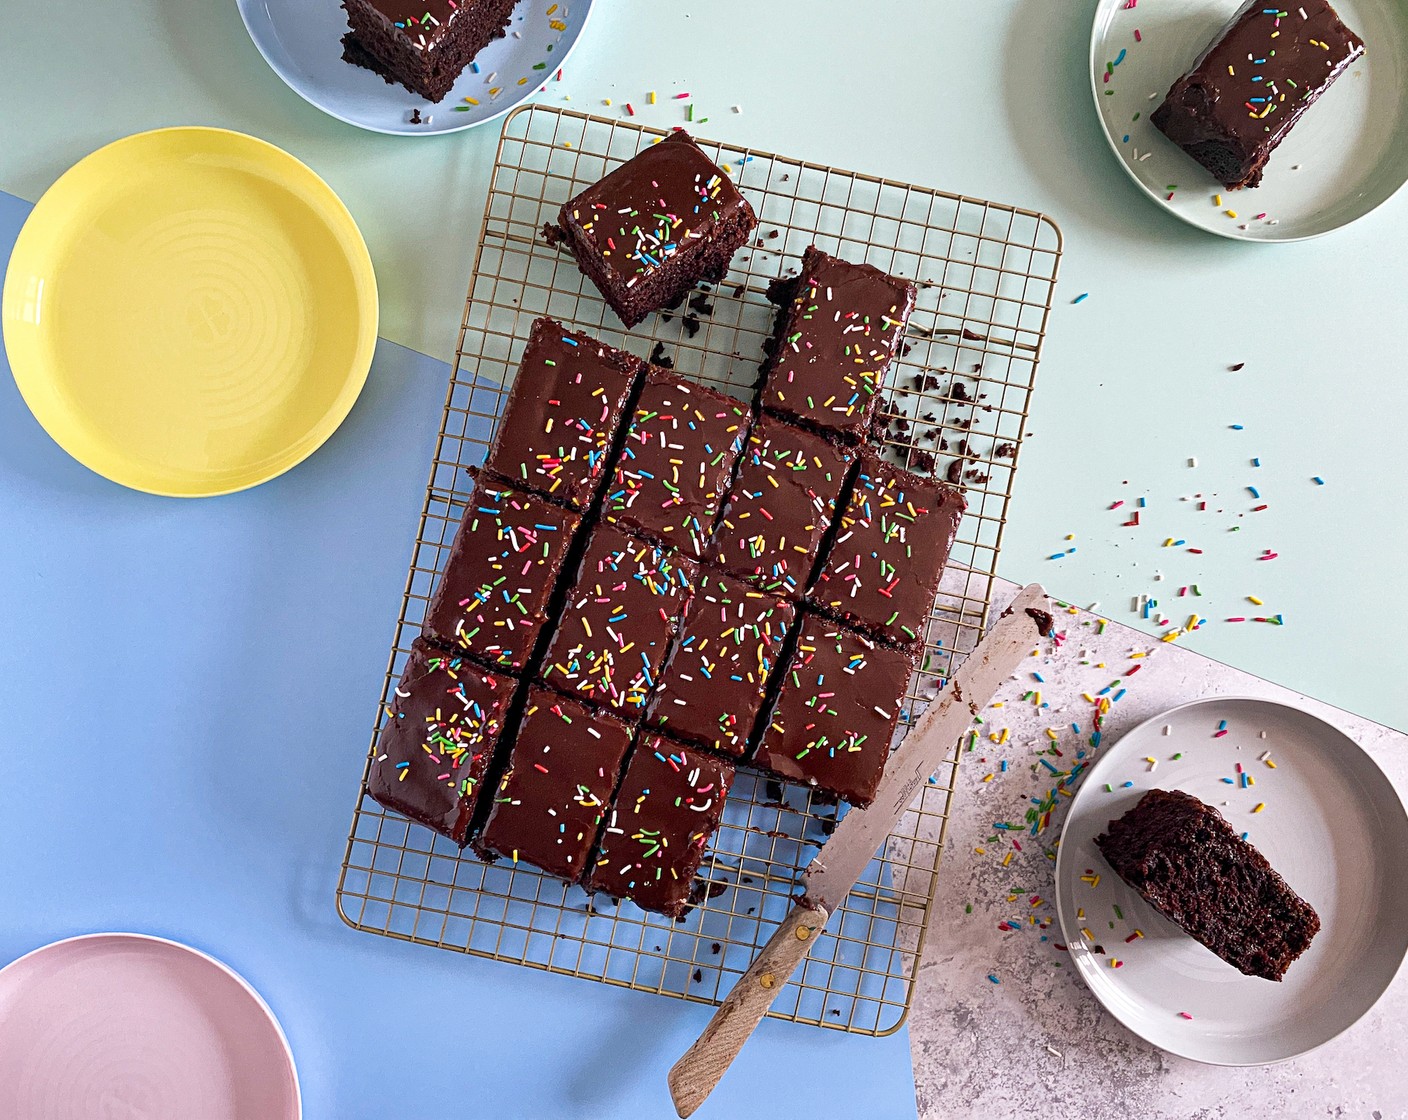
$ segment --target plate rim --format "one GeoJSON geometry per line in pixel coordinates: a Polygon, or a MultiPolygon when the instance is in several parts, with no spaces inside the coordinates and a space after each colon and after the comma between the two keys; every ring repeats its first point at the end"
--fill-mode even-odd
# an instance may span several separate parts
{"type": "MultiPolygon", "coordinates": [[[[1254,1068],[1281,1064],[1307,1055],[1331,1043],[1352,1029],[1381,1002],[1408,959],[1408,944],[1388,981],[1366,1008],[1345,1027],[1319,1042],[1290,1054],[1264,1061],[1221,1061],[1198,1056],[1165,1046],[1149,1038],[1105,999],[1103,994],[1087,977],[1088,967],[1079,960],[1072,959],[1076,970],[1086,988],[1109,1015],[1143,1042],[1159,1050],[1207,1066],[1230,1068],[1254,1068]]],[[[1320,716],[1295,704],[1239,693],[1199,698],[1162,709],[1123,732],[1117,743],[1175,713],[1193,708],[1229,702],[1251,702],[1290,710],[1327,728],[1356,751],[1392,794],[1404,831],[1408,833],[1408,806],[1378,762],[1354,737],[1320,716]]],[[[1113,755],[1103,752],[1091,767],[1072,801],[1060,833],[1053,883],[1058,919],[1066,943],[1071,945],[1075,919],[1067,915],[1062,883],[1067,880],[1064,872],[1069,861],[1067,839],[1076,805],[1087,789],[1093,788],[1094,775],[1113,755]]]]}
{"type": "MultiPolygon", "coordinates": [[[[230,128],[200,125],[175,125],[128,134],[92,150],[70,166],[43,192],[25,219],[11,252],[0,292],[0,335],[5,341],[11,375],[29,411],[41,428],[66,454],[97,475],[130,490],[161,497],[189,499],[225,496],[257,487],[294,469],[318,451],[342,425],[360,396],[369,375],[379,332],[379,290],[375,270],[365,238],[346,204],[326,180],[301,159],[270,141],[230,128]],[[359,288],[355,309],[359,323],[357,346],[336,400],[310,432],[322,432],[300,456],[234,485],[193,486],[183,489],[142,485],[97,468],[50,428],[54,415],[42,416],[26,388],[51,377],[47,363],[11,343],[13,329],[24,320],[11,310],[20,269],[35,232],[43,222],[73,223],[73,216],[48,214],[59,203],[55,200],[96,161],[114,149],[132,145],[153,144],[177,133],[199,138],[223,137],[271,155],[297,174],[305,175],[324,199],[319,218],[346,250],[346,258],[359,288]]],[[[286,184],[289,176],[281,174],[281,181],[286,184]]]]}
{"type": "MultiPolygon", "coordinates": [[[[382,135],[424,137],[448,136],[499,120],[537,96],[540,82],[524,88],[517,98],[506,102],[504,106],[490,116],[449,127],[431,130],[407,124],[398,128],[385,127],[355,119],[316,98],[271,58],[260,38],[256,33],[247,10],[256,7],[265,10],[258,0],[234,0],[248,36],[269,69],[290,89],[307,103],[327,115],[350,126],[382,135]]],[[[588,27],[595,8],[595,0],[575,0],[586,7],[581,23],[562,56],[558,68],[565,66],[575,51],[588,27]]],[[[387,90],[395,88],[388,84],[387,90]]]]}
{"type": "Polygon", "coordinates": [[[1285,236],[1255,237],[1234,227],[1201,225],[1153,190],[1137,176],[1122,155],[1102,112],[1100,84],[1097,80],[1098,66],[1098,48],[1102,42],[1101,29],[1112,10],[1119,10],[1125,0],[1098,0],[1094,11],[1087,69],[1097,123],[1116,162],[1144,195],[1161,209],[1188,225],[1203,232],[1239,243],[1264,245],[1293,244],[1326,236],[1366,218],[1384,206],[1400,193],[1408,182],[1408,175],[1382,199],[1363,212],[1317,232],[1285,236]]]}
{"type": "Polygon", "coordinates": [[[97,942],[144,941],[193,956],[214,967],[233,980],[253,1001],[271,1027],[281,1046],[293,1088],[293,1112],[288,1120],[303,1120],[303,1105],[300,1080],[293,1050],[281,1023],[268,1002],[250,982],[231,966],[213,955],[186,943],[158,935],[128,931],[98,931],[68,936],[30,949],[0,968],[0,989],[5,985],[7,975],[32,959],[79,942],[97,942]]]}

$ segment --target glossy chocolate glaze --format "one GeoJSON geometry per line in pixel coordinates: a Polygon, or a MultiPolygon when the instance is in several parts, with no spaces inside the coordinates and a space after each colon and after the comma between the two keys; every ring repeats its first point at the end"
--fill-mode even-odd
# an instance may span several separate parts
{"type": "Polygon", "coordinates": [[[438,643],[464,651],[489,664],[523,670],[546,618],[550,599],[580,520],[576,515],[550,502],[485,477],[479,480],[453,542],[448,561],[426,615],[424,634],[438,643]]]}
{"type": "Polygon", "coordinates": [[[1301,116],[1349,65],[1365,53],[1362,41],[1346,27],[1326,0],[1311,0],[1281,8],[1256,0],[1248,0],[1184,75],[1177,79],[1150,120],[1230,189],[1258,186],[1267,160],[1301,116]]]}
{"type": "Polygon", "coordinates": [[[720,820],[727,791],[734,777],[734,767],[723,759],[674,742],[660,735],[644,736],[633,753],[602,834],[599,851],[586,885],[589,890],[631,900],[642,908],[674,917],[688,905],[692,882],[707,843],[720,820]]]}
{"type": "Polygon", "coordinates": [[[532,489],[579,509],[587,508],[607,467],[612,445],[622,425],[629,419],[627,408],[644,364],[635,357],[547,318],[535,321],[486,467],[515,484],[532,489]]]}
{"type": "Polygon", "coordinates": [[[418,640],[413,647],[393,696],[387,720],[380,733],[368,778],[368,790],[379,803],[448,836],[458,844],[465,843],[483,777],[504,726],[516,688],[516,682],[481,667],[462,655],[445,653],[418,640]]]}
{"type": "Polygon", "coordinates": [[[847,503],[841,514],[837,535],[809,599],[874,635],[906,645],[920,641],[934,601],[935,594],[965,510],[965,502],[960,492],[886,462],[871,447],[859,448],[859,468],[847,503]]]}
{"type": "Polygon", "coordinates": [[[887,647],[826,619],[808,614],[803,619],[795,651],[783,674],[781,690],[752,762],[758,767],[790,781],[807,784],[861,807],[872,801],[886,761],[915,660],[913,653],[887,647]]]}
{"type": "Polygon", "coordinates": [[[762,401],[764,407],[815,427],[841,432],[853,439],[865,434],[879,387],[893,357],[915,300],[916,287],[868,265],[841,260],[812,246],[806,251],[790,308],[779,328],[775,350],[766,370],[762,401]]]}
{"type": "Polygon", "coordinates": [[[536,685],[529,690],[524,714],[505,771],[493,796],[493,805],[475,847],[517,862],[521,859],[571,883],[581,879],[611,797],[633,734],[628,726],[608,714],[594,712],[581,703],[536,685]]]}
{"type": "Polygon", "coordinates": [[[607,280],[628,289],[644,276],[658,270],[692,241],[707,237],[731,214],[745,212],[751,217],[751,208],[722,170],[705,155],[682,130],[645,149],[568,202],[561,211],[560,222],[574,231],[599,259],[607,280]]]}

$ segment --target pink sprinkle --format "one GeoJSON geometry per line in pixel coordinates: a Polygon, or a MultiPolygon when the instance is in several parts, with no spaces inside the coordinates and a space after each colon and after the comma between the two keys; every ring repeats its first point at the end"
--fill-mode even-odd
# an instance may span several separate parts
{"type": "Polygon", "coordinates": [[[1119,508],[1125,504],[1123,500],[1115,502],[1107,508],[1110,510],[1113,510],[1119,508]]]}
{"type": "Polygon", "coordinates": [[[686,99],[691,96],[689,92],[685,92],[675,95],[673,99],[679,100],[682,99],[686,99]]]}
{"type": "Polygon", "coordinates": [[[1268,551],[1263,555],[1255,559],[1259,560],[1270,560],[1278,557],[1278,553],[1268,551]]]}
{"type": "Polygon", "coordinates": [[[1136,42],[1142,42],[1142,36],[1139,29],[1135,29],[1133,34],[1136,42]]]}
{"type": "Polygon", "coordinates": [[[1137,5],[1137,0],[1127,0],[1123,8],[1126,10],[1134,9],[1137,5]]]}
{"type": "Polygon", "coordinates": [[[1177,1014],[1182,1018],[1186,1020],[1192,1020],[1193,1016],[1185,1011],[1181,1011],[1177,1014]]]}
{"type": "Polygon", "coordinates": [[[1255,215],[1255,220],[1259,220],[1267,218],[1267,212],[1263,212],[1255,215]]]}
{"type": "Polygon", "coordinates": [[[1224,621],[1231,623],[1245,622],[1247,618],[1243,617],[1229,617],[1224,621]]]}
{"type": "Polygon", "coordinates": [[[1112,76],[1111,72],[1106,71],[1102,80],[1107,84],[1109,83],[1112,76]]]}
{"type": "Polygon", "coordinates": [[[632,105],[628,102],[625,106],[629,116],[633,116],[636,115],[635,111],[632,105]]]}
{"type": "Polygon", "coordinates": [[[1213,737],[1216,738],[1222,737],[1228,734],[1227,730],[1224,729],[1216,732],[1213,737]]]}

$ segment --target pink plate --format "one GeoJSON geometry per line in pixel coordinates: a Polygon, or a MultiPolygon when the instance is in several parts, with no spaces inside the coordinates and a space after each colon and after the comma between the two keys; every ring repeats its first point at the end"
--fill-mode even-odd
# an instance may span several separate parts
{"type": "Polygon", "coordinates": [[[111,933],[70,938],[39,948],[0,970],[0,1117],[13,1120],[299,1120],[301,1105],[295,1065],[285,1037],[269,1006],[240,976],[214,958],[179,943],[146,935],[111,933]]]}

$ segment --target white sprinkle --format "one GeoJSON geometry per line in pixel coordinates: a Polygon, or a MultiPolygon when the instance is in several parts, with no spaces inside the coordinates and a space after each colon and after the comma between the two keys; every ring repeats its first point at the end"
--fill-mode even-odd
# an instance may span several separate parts
{"type": "Polygon", "coordinates": [[[1163,736],[1169,736],[1171,733],[1171,725],[1164,725],[1162,732],[1163,736]]]}
{"type": "Polygon", "coordinates": [[[1303,7],[1299,7],[1298,10],[1300,15],[1303,20],[1307,20],[1308,18],[1306,11],[1303,7]]]}
{"type": "Polygon", "coordinates": [[[1150,158],[1153,153],[1151,152],[1146,152],[1140,159],[1141,162],[1146,161],[1150,158]]]}
{"type": "Polygon", "coordinates": [[[732,111],[736,114],[742,114],[743,110],[740,105],[732,105],[732,111]]]}
{"type": "Polygon", "coordinates": [[[1258,733],[1258,737],[1261,739],[1266,739],[1268,734],[1263,730],[1258,733]]]}
{"type": "Polygon", "coordinates": [[[1047,1052],[1059,1058],[1063,1057],[1062,1053],[1047,1043],[1046,1048],[1047,1052]]]}
{"type": "Polygon", "coordinates": [[[1270,757],[1270,752],[1266,751],[1259,757],[1259,761],[1267,761],[1270,757]]]}
{"type": "Polygon", "coordinates": [[[1191,468],[1197,468],[1197,460],[1194,456],[1188,459],[1188,466],[1191,468]]]}

